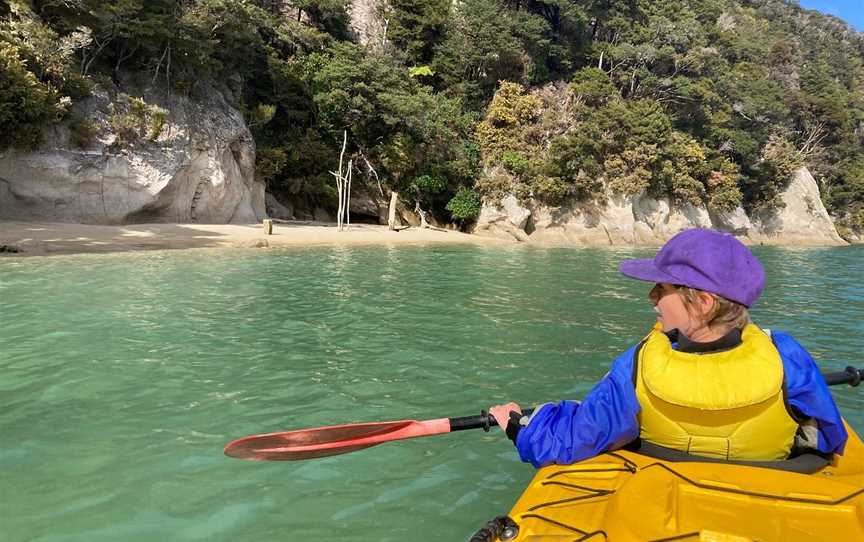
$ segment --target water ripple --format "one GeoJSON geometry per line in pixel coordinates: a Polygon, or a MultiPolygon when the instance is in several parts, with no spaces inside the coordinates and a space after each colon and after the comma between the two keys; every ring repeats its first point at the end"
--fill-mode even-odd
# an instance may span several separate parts
{"type": "MultiPolygon", "coordinates": [[[[374,541],[466,539],[488,519],[508,509],[532,474],[499,433],[456,434],[389,444],[368,451],[302,463],[246,463],[223,458],[221,448],[230,439],[246,434],[355,421],[466,415],[508,398],[527,404],[583,396],[607,370],[611,360],[644,334],[653,321],[646,285],[620,277],[615,269],[623,258],[650,256],[651,251],[629,250],[445,247],[424,248],[347,248],[294,250],[161,252],[0,261],[0,371],[4,408],[0,410],[0,486],[20,488],[4,505],[4,541],[49,541],[256,540],[284,536],[301,539],[374,541]]],[[[792,331],[829,370],[859,363],[864,333],[864,248],[790,250],[757,248],[768,270],[768,290],[752,313],[763,327],[792,331]]],[[[864,396],[859,389],[835,389],[838,405],[858,430],[864,430],[864,396]]]]}

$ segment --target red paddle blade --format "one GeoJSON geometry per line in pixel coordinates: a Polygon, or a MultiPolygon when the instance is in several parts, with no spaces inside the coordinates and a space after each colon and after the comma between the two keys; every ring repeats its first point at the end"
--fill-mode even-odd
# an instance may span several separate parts
{"type": "Polygon", "coordinates": [[[448,417],[436,420],[418,421],[408,420],[349,424],[248,436],[231,442],[223,449],[226,456],[249,460],[277,460],[281,461],[300,460],[331,456],[357,451],[385,442],[422,436],[446,433],[450,431],[450,425],[448,417]]]}

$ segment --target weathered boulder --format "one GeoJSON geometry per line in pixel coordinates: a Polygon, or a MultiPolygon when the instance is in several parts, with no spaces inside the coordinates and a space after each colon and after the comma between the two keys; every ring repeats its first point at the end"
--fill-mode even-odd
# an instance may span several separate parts
{"type": "Polygon", "coordinates": [[[655,199],[644,194],[627,197],[608,193],[594,202],[570,202],[558,207],[551,207],[534,202],[520,204],[513,195],[506,196],[498,206],[484,203],[474,233],[509,238],[542,244],[595,245],[660,245],[680,231],[696,227],[712,228],[732,233],[748,243],[799,245],[840,245],[845,243],[838,234],[820,199],[818,187],[807,169],[803,167],[795,173],[782,197],[785,207],[769,214],[750,218],[741,206],[729,211],[715,211],[702,206],[674,205],[667,199],[655,199]]]}
{"type": "Polygon", "coordinates": [[[828,213],[821,201],[818,185],[807,168],[800,168],[794,173],[788,186],[781,196],[783,204],[783,208],[759,214],[754,218],[754,228],[747,234],[751,241],[767,244],[817,245],[824,246],[847,244],[839,235],[828,213]]]}
{"type": "Polygon", "coordinates": [[[711,227],[711,222],[707,210],[689,205],[678,208],[672,207],[667,200],[656,200],[645,195],[627,196],[608,194],[598,202],[573,204],[559,208],[550,208],[542,205],[534,207],[532,216],[536,231],[529,237],[529,241],[543,244],[608,245],[651,245],[660,244],[678,232],[695,227],[711,227]]]}
{"type": "Polygon", "coordinates": [[[526,229],[532,211],[522,206],[514,195],[510,194],[503,198],[499,204],[483,204],[476,224],[473,233],[480,235],[495,237],[514,238],[521,241],[528,240],[526,229]]]}
{"type": "Polygon", "coordinates": [[[83,149],[73,146],[69,125],[61,124],[48,133],[42,149],[29,152],[10,150],[0,153],[0,220],[45,221],[110,224],[157,222],[244,223],[257,222],[265,216],[264,183],[255,180],[255,144],[241,113],[229,104],[219,91],[202,84],[194,98],[161,95],[145,96],[148,107],[157,105],[165,109],[165,120],[157,134],[143,135],[121,143],[113,128],[119,115],[130,115],[116,98],[103,89],[75,106],[74,117],[88,119],[96,129],[95,138],[83,149]]]}
{"type": "Polygon", "coordinates": [[[727,232],[740,237],[746,237],[753,228],[753,225],[749,217],[740,205],[730,211],[721,211],[708,209],[712,227],[721,231],[727,232]]]}
{"type": "Polygon", "coordinates": [[[576,203],[558,207],[535,206],[532,217],[535,230],[529,238],[530,242],[547,244],[600,245],[629,244],[634,243],[634,219],[631,199],[618,196],[610,196],[598,202],[576,203]]]}
{"type": "Polygon", "coordinates": [[[638,244],[655,244],[662,243],[681,231],[696,227],[711,227],[712,223],[707,209],[687,204],[679,206],[673,206],[667,198],[658,200],[641,194],[633,198],[634,229],[639,233],[636,237],[638,244]]]}
{"type": "Polygon", "coordinates": [[[290,204],[284,204],[277,199],[273,194],[267,192],[265,196],[265,203],[267,215],[270,218],[286,220],[294,220],[294,213],[290,204]]]}
{"type": "Polygon", "coordinates": [[[380,224],[386,224],[388,207],[389,200],[379,192],[378,188],[360,183],[353,183],[349,203],[349,210],[353,220],[368,222],[374,222],[380,224]]]}

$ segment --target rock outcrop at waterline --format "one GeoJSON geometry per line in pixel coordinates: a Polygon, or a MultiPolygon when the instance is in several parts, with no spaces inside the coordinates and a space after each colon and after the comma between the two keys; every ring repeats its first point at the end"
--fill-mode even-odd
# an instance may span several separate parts
{"type": "Polygon", "coordinates": [[[783,207],[774,211],[751,217],[740,206],[731,212],[721,213],[693,205],[674,206],[667,200],[650,198],[644,194],[628,197],[610,194],[600,203],[573,203],[559,207],[550,207],[538,204],[522,204],[511,194],[496,205],[484,204],[475,229],[476,234],[511,238],[538,244],[595,245],[660,245],[681,230],[696,227],[708,227],[732,233],[746,242],[757,244],[836,246],[847,244],[838,234],[820,198],[817,183],[805,167],[794,173],[789,185],[782,195],[783,207]]]}
{"type": "Polygon", "coordinates": [[[92,139],[81,148],[73,144],[72,122],[61,123],[51,130],[40,150],[27,152],[8,150],[0,154],[0,220],[71,222],[89,224],[120,224],[154,222],[246,223],[257,222],[265,216],[265,185],[255,179],[255,144],[241,113],[229,104],[221,92],[201,84],[194,98],[175,96],[138,102],[138,117],[116,97],[101,89],[76,105],[72,118],[83,119],[94,131],[92,139]],[[152,122],[148,112],[157,104],[165,110],[152,109],[164,117],[164,122],[152,122]],[[126,134],[122,136],[117,122],[125,119],[126,134]]]}

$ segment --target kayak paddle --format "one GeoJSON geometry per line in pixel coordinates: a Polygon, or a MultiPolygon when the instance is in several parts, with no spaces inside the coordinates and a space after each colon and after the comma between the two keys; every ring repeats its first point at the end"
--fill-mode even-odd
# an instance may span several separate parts
{"type": "MultiPolygon", "coordinates": [[[[494,417],[482,410],[480,415],[454,418],[443,418],[419,421],[413,420],[355,423],[247,436],[230,442],[224,449],[225,455],[238,459],[291,461],[318,458],[354,452],[386,442],[448,433],[456,431],[482,428],[486,431],[498,425],[494,417]]],[[[844,371],[822,374],[828,385],[848,384],[856,387],[864,378],[864,370],[849,366],[844,371]]],[[[528,415],[533,411],[527,408],[522,414],[528,415]]]]}
{"type": "MultiPolygon", "coordinates": [[[[249,436],[232,441],[224,449],[225,455],[239,459],[256,460],[300,460],[337,455],[364,449],[385,442],[447,433],[464,430],[482,428],[487,431],[498,422],[483,410],[480,415],[454,418],[442,418],[422,421],[408,420],[346,424],[249,436]]],[[[529,414],[531,410],[526,410],[524,414],[529,414]]]]}

